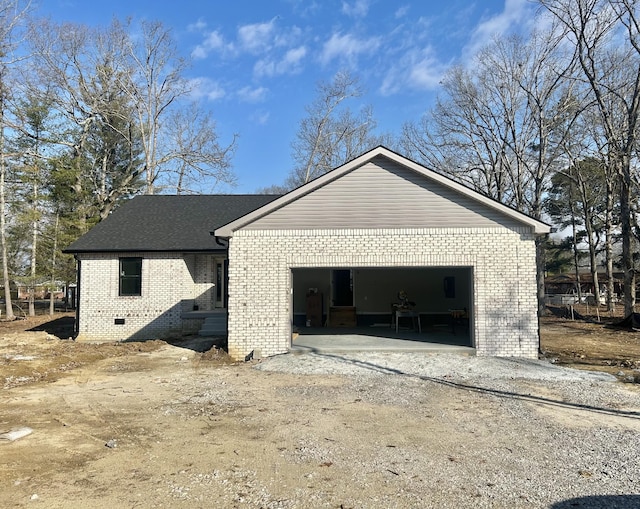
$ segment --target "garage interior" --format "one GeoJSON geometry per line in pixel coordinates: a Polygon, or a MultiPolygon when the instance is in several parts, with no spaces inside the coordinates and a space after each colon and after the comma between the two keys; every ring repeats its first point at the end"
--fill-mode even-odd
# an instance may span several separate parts
{"type": "Polygon", "coordinates": [[[424,350],[473,352],[473,276],[471,267],[349,267],[292,269],[292,350],[337,351],[377,350],[390,351],[424,350]]]}

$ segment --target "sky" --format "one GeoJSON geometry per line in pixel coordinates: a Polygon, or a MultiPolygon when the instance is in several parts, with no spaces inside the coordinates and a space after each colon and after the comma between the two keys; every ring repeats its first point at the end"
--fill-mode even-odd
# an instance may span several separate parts
{"type": "Polygon", "coordinates": [[[238,136],[233,168],[237,181],[235,186],[208,187],[202,192],[249,193],[274,184],[282,184],[292,168],[291,145],[307,107],[315,98],[319,81],[329,82],[339,70],[348,70],[359,79],[365,94],[349,104],[352,111],[369,104],[378,123],[377,133],[399,134],[404,123],[418,121],[434,102],[443,73],[454,63],[472,65],[472,55],[495,35],[517,30],[531,22],[536,5],[529,0],[399,0],[127,0],[92,1],[82,0],[39,0],[34,4],[35,14],[60,22],[82,23],[92,26],[107,26],[112,19],[158,20],[171,30],[181,54],[193,61],[187,76],[194,85],[193,98],[215,118],[221,143],[229,143],[234,135],[238,136]]]}

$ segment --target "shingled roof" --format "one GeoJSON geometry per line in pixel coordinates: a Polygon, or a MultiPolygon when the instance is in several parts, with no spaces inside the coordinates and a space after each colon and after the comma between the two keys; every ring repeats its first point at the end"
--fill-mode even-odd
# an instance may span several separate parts
{"type": "Polygon", "coordinates": [[[264,205],[278,197],[273,195],[196,195],[192,196],[144,195],[133,198],[114,211],[108,218],[98,224],[64,250],[68,253],[145,251],[212,251],[224,249],[211,234],[213,230],[238,218],[264,205]]]}

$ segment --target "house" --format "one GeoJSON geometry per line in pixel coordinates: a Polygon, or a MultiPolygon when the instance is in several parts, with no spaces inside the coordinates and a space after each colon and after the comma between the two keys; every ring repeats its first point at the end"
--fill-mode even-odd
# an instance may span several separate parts
{"type": "Polygon", "coordinates": [[[335,327],[376,326],[389,323],[400,291],[416,303],[413,310],[420,323],[440,325],[452,317],[466,316],[468,341],[478,355],[537,357],[538,347],[535,247],[535,236],[549,232],[549,226],[484,196],[383,147],[378,147],[283,196],[143,196],[134,198],[68,248],[78,259],[80,276],[78,325],[79,339],[114,339],[162,337],[196,330],[204,312],[225,317],[230,356],[241,359],[252,352],[265,357],[289,351],[293,328],[313,319],[327,332],[335,327]]]}
{"type": "MultiPolygon", "coordinates": [[[[35,284],[32,289],[27,285],[20,283],[16,284],[16,299],[25,301],[29,299],[31,293],[33,290],[33,295],[35,300],[49,299],[51,295],[50,286],[51,288],[51,282],[44,282],[35,284]]],[[[64,283],[60,282],[55,282],[54,299],[58,300],[64,298],[66,292],[64,283]]]]}
{"type": "Polygon", "coordinates": [[[76,332],[79,340],[106,340],[170,338],[199,332],[205,319],[213,323],[215,331],[226,333],[227,289],[227,242],[211,235],[212,230],[273,200],[275,196],[261,195],[177,196],[145,195],[133,198],[117,209],[105,220],[99,223],[64,251],[74,254],[77,260],[78,272],[76,332]]]}
{"type": "MultiPolygon", "coordinates": [[[[546,298],[553,304],[562,303],[573,303],[577,301],[578,293],[578,286],[583,297],[593,297],[595,290],[594,280],[591,272],[580,272],[577,279],[575,273],[551,275],[545,277],[545,290],[547,294],[546,298]],[[557,296],[562,298],[553,298],[557,296]]],[[[623,294],[623,289],[624,275],[620,272],[613,273],[613,295],[614,301],[618,300],[619,296],[623,294]]],[[[598,272],[597,278],[602,301],[606,302],[606,295],[608,280],[608,276],[606,272],[598,272]]]]}

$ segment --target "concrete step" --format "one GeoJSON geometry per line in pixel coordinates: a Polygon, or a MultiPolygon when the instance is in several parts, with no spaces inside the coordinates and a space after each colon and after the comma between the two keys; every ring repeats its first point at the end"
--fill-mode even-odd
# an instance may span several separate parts
{"type": "Polygon", "coordinates": [[[227,315],[223,313],[218,314],[206,317],[204,322],[198,334],[201,336],[214,336],[228,333],[227,332],[227,315]]]}

